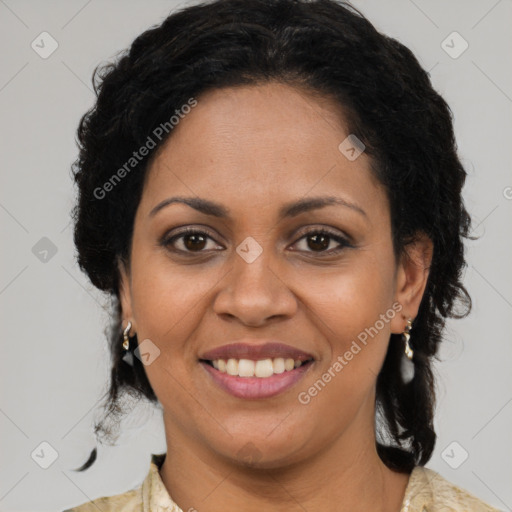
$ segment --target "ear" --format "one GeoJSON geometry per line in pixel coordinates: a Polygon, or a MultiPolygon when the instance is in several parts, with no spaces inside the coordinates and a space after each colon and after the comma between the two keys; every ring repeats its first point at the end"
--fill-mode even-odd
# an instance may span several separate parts
{"type": "Polygon", "coordinates": [[[119,291],[122,314],[122,325],[125,327],[129,320],[132,324],[131,334],[136,331],[135,321],[133,315],[131,295],[131,283],[130,274],[125,263],[119,259],[118,262],[118,269],[120,278],[119,281],[119,291]]]}
{"type": "Polygon", "coordinates": [[[403,332],[406,324],[406,320],[410,318],[416,318],[426,286],[430,270],[433,253],[433,243],[429,237],[420,231],[413,242],[404,247],[404,252],[398,265],[395,281],[395,296],[394,300],[402,305],[401,314],[395,316],[391,322],[391,329],[392,333],[399,334],[403,332]]]}

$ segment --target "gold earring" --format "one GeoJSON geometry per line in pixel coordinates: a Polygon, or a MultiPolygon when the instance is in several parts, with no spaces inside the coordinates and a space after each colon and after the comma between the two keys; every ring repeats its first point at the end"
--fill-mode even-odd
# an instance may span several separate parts
{"type": "Polygon", "coordinates": [[[129,339],[128,335],[130,330],[132,326],[131,322],[128,322],[127,327],[124,329],[123,334],[123,345],[124,350],[128,350],[129,348],[129,339]]]}
{"type": "Polygon", "coordinates": [[[413,319],[409,318],[402,334],[402,336],[405,342],[405,353],[408,359],[412,360],[413,356],[413,352],[414,353],[409,344],[410,336],[410,332],[412,328],[412,320],[413,319]]]}

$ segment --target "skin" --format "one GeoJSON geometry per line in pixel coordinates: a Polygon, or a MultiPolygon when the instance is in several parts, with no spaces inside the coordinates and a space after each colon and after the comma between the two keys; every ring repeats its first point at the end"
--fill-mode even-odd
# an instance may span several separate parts
{"type": "Polygon", "coordinates": [[[145,370],[163,409],[168,450],[160,475],[170,495],[183,510],[216,511],[234,510],[255,511],[399,511],[410,475],[389,470],[376,454],[374,428],[376,379],[385,357],[390,334],[403,332],[408,317],[415,319],[427,281],[433,243],[423,235],[407,248],[408,257],[395,258],[392,246],[389,204],[386,193],[370,172],[370,159],[365,153],[351,162],[337,148],[348,135],[341,108],[330,101],[281,83],[213,90],[198,98],[198,104],[177,126],[151,164],[135,219],[129,269],[120,263],[122,305],[124,325],[130,320],[139,341],[150,339],[161,353],[145,370]],[[198,361],[200,353],[242,337],[255,340],[274,338],[313,354],[316,361],[298,384],[276,397],[254,400],[236,398],[217,387],[198,361]],[[397,302],[403,307],[306,406],[296,398],[324,374],[361,333],[397,302]],[[334,196],[359,205],[366,214],[337,203],[279,220],[279,207],[308,197],[334,196]],[[163,200],[175,196],[198,197],[218,202],[230,211],[226,219],[206,215],[185,204],[173,203],[150,215],[151,210],[163,200]],[[199,240],[183,237],[166,246],[160,241],[183,225],[208,230],[213,237],[199,240]],[[249,264],[235,250],[248,235],[256,239],[264,252],[249,264]],[[314,243],[315,229],[324,227],[352,242],[350,248],[328,237],[324,250],[314,243]],[[247,461],[240,449],[253,455],[247,461]]]}

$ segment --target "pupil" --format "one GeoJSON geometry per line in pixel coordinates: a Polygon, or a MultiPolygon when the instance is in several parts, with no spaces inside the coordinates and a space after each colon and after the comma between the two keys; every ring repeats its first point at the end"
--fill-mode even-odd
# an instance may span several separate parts
{"type": "Polygon", "coordinates": [[[188,250],[200,249],[204,248],[205,242],[205,237],[201,235],[193,234],[189,235],[186,235],[184,239],[184,243],[188,250]],[[199,241],[199,246],[198,244],[199,241]]]}
{"type": "Polygon", "coordinates": [[[309,240],[310,241],[309,246],[310,248],[316,250],[322,250],[326,249],[329,245],[329,236],[321,234],[310,235],[309,240]]]}

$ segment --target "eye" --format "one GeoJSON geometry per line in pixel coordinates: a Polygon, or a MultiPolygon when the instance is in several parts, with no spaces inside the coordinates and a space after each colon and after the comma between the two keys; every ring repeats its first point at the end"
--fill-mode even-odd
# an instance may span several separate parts
{"type": "Polygon", "coordinates": [[[309,252],[326,253],[330,254],[339,252],[346,247],[353,247],[346,238],[338,233],[331,232],[331,231],[324,228],[320,229],[311,230],[303,235],[294,245],[299,246],[298,250],[309,252]],[[338,246],[333,247],[333,244],[338,246]]]}
{"type": "Polygon", "coordinates": [[[187,228],[171,236],[165,236],[162,241],[162,245],[176,252],[182,252],[189,253],[194,252],[198,253],[213,250],[223,249],[224,248],[215,242],[212,235],[208,231],[189,228],[187,228]]]}
{"type": "MultiPolygon", "coordinates": [[[[188,227],[175,234],[164,236],[161,243],[164,246],[175,252],[188,253],[202,253],[213,250],[221,250],[225,248],[215,242],[214,235],[207,231],[188,227]]],[[[294,245],[299,251],[329,254],[336,253],[347,247],[353,247],[348,239],[336,232],[323,228],[317,228],[304,233],[294,245]]]]}

